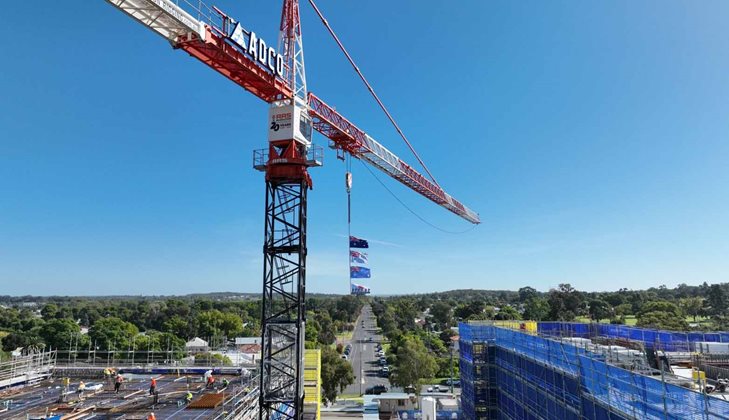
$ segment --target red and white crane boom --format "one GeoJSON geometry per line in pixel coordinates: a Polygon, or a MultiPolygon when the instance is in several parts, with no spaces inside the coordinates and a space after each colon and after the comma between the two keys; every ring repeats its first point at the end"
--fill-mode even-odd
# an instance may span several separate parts
{"type": "MultiPolygon", "coordinates": [[[[170,42],[172,46],[183,50],[256,96],[269,103],[295,97],[291,87],[291,78],[304,69],[289,69],[287,62],[282,72],[283,78],[265,66],[270,64],[270,52],[274,48],[264,45],[262,50],[260,40],[255,46],[255,57],[251,56],[250,45],[243,45],[246,50],[230,40],[232,25],[237,23],[218,9],[205,6],[202,2],[191,0],[106,0],[113,5],[170,42]]],[[[372,165],[430,200],[472,223],[481,223],[478,214],[462,204],[371,137],[314,94],[309,92],[306,98],[314,129],[329,139],[331,148],[342,150],[372,165]]],[[[278,42],[285,47],[293,38],[278,42]]],[[[296,90],[300,90],[302,84],[294,84],[296,90]]],[[[248,37],[252,33],[243,29],[248,37]]],[[[290,30],[301,32],[299,27],[290,30]]],[[[289,13],[298,13],[298,8],[289,13]]],[[[301,92],[296,92],[300,99],[301,92]]]]}

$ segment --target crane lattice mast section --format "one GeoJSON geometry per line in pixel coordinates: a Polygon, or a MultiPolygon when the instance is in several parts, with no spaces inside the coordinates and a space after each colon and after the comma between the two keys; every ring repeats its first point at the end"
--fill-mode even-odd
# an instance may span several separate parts
{"type": "Polygon", "coordinates": [[[303,354],[305,311],[307,192],[313,185],[307,168],[322,165],[322,149],[311,145],[312,128],[329,139],[329,146],[370,164],[430,200],[472,223],[480,223],[478,215],[445,192],[440,186],[425,177],[347,119],[317,96],[307,90],[298,0],[284,0],[277,49],[216,7],[209,7],[200,1],[177,0],[106,0],[111,4],[168,41],[173,48],[182,50],[269,104],[268,148],[254,151],[254,167],[266,173],[262,331],[262,370],[260,388],[261,417],[267,419],[301,419],[303,411],[303,354]]]}

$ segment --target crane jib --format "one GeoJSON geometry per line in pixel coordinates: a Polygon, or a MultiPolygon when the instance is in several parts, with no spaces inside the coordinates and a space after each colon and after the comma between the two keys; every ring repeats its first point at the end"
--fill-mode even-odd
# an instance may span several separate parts
{"type": "Polygon", "coordinates": [[[258,37],[255,32],[245,30],[241,24],[237,22],[232,31],[228,34],[227,38],[232,44],[258,63],[264,66],[270,71],[274,73],[280,78],[284,78],[284,57],[273,48],[266,43],[263,38],[258,37]]]}

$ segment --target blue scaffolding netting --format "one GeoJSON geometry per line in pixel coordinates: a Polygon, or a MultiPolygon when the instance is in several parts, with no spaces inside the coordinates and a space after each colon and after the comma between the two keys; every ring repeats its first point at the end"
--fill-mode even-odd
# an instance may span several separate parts
{"type": "MultiPolygon", "coordinates": [[[[537,418],[544,419],[568,419],[573,418],[604,419],[636,418],[655,419],[729,419],[729,402],[665,382],[660,379],[629,371],[606,363],[603,356],[565,342],[486,324],[463,324],[459,325],[460,335],[460,361],[462,385],[462,410],[464,419],[502,418],[517,419],[537,418]]],[[[676,333],[610,325],[603,326],[577,323],[538,323],[538,333],[550,336],[585,338],[599,336],[621,338],[662,345],[664,349],[670,344],[676,347],[712,338],[716,341],[727,340],[726,333],[676,333]]]]}
{"type": "Polygon", "coordinates": [[[540,322],[536,324],[539,335],[559,337],[581,337],[585,338],[600,337],[629,340],[643,343],[646,348],[668,351],[695,351],[695,342],[724,342],[729,343],[729,332],[679,332],[633,327],[621,325],[593,323],[555,322],[540,322]]]}

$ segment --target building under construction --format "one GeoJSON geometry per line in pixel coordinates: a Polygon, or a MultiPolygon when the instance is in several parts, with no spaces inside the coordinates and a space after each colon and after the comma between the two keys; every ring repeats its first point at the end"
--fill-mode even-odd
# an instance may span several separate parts
{"type": "MultiPolygon", "coordinates": [[[[256,370],[237,366],[184,366],[179,363],[155,363],[119,364],[74,362],[70,365],[58,365],[56,351],[19,356],[0,364],[0,419],[37,419],[80,420],[93,419],[144,420],[153,413],[157,419],[238,420],[253,420],[259,417],[259,377],[256,370]],[[120,375],[122,379],[118,391],[115,382],[120,375]],[[156,386],[154,392],[150,389],[153,378],[156,386]]],[[[321,359],[320,350],[305,350],[305,384],[307,392],[303,417],[310,420],[318,420],[320,415],[321,359]]]]}
{"type": "Polygon", "coordinates": [[[460,362],[462,389],[462,417],[468,419],[729,419],[729,400],[726,362],[729,358],[729,333],[679,333],[629,327],[620,325],[545,322],[535,323],[513,322],[499,323],[460,323],[460,362]]]}

